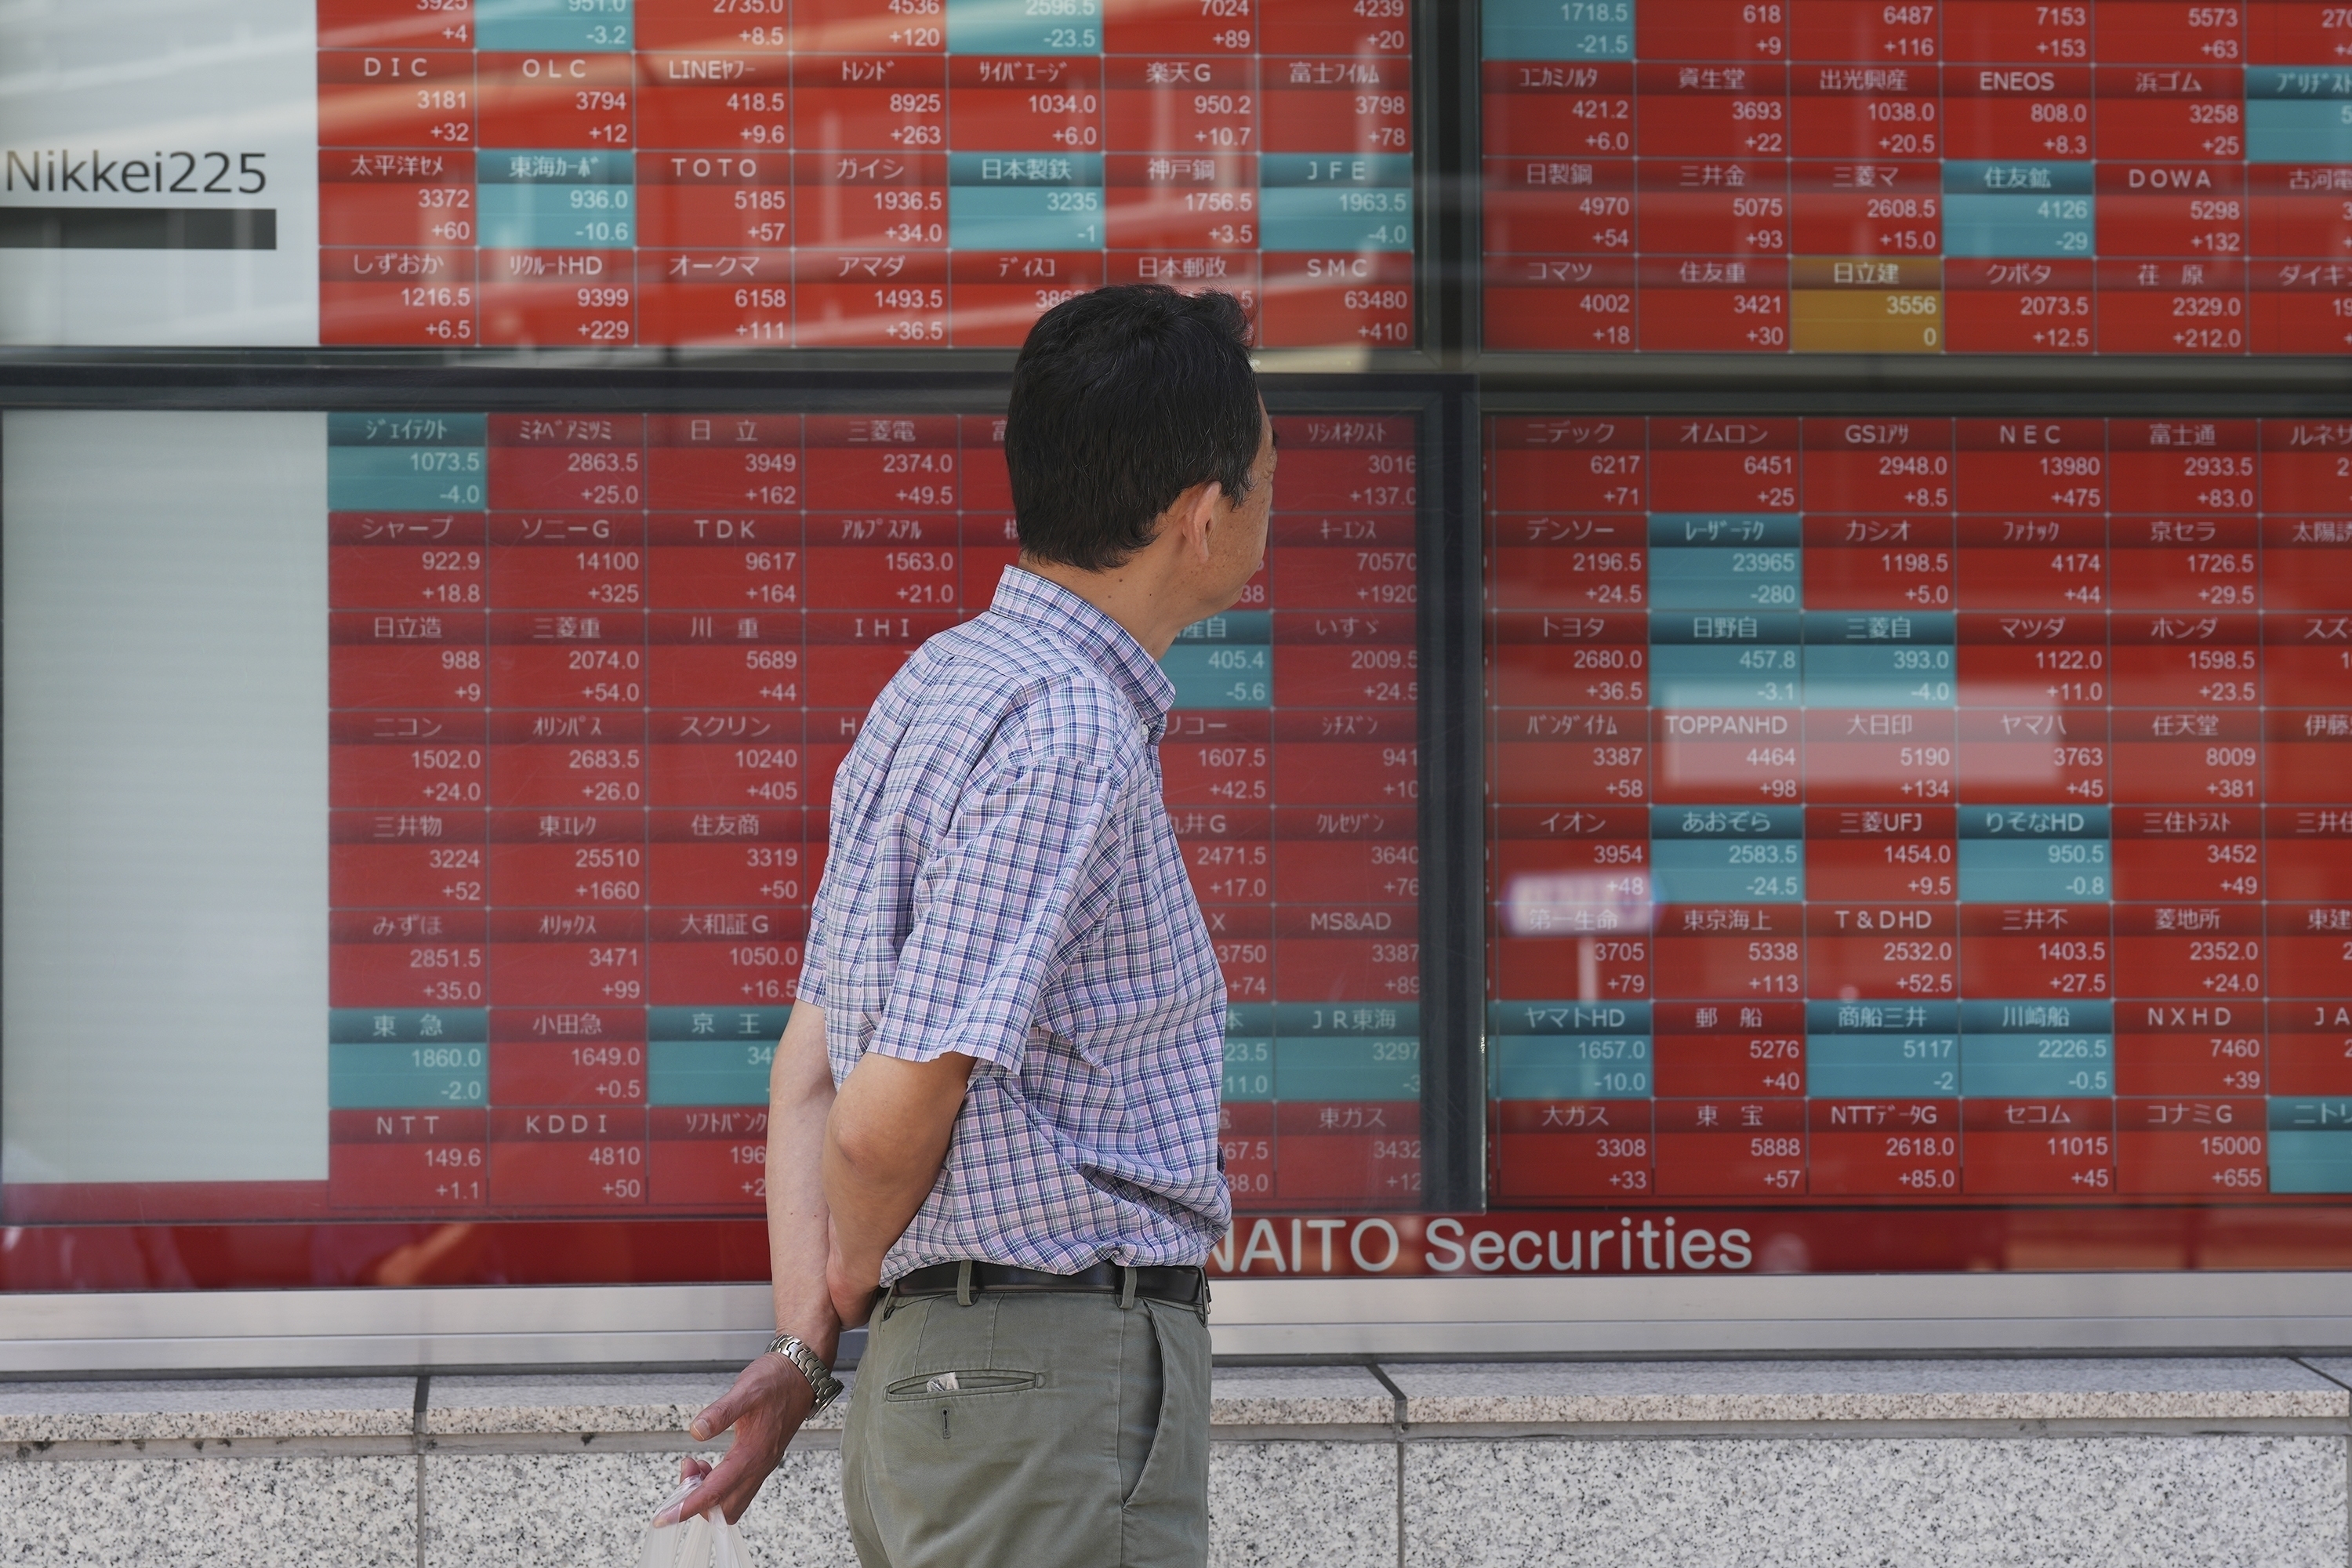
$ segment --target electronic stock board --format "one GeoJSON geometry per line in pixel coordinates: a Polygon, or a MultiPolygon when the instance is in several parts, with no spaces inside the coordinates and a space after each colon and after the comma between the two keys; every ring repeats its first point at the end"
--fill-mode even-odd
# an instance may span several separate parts
{"type": "MultiPolygon", "coordinates": [[[[1241,1220],[1217,1267],[1253,1275],[2342,1265],[2352,1261],[2352,798],[2347,798],[2352,427],[2200,392],[2181,356],[2315,356],[2352,341],[2352,25],[2312,4],[1487,0],[1450,81],[1406,0],[433,0],[251,1],[157,22],[145,86],[93,76],[107,7],[30,38],[52,84],[0,110],[0,338],[17,345],[299,348],[308,367],[572,348],[751,359],[845,350],[877,386],[898,350],[1009,349],[1052,302],[1107,280],[1234,289],[1267,347],[1444,356],[1425,329],[1450,300],[1484,368],[1528,353],[1617,355],[1631,374],[1681,353],[2004,355],[2018,409],[2064,356],[2169,355],[2166,417],[1937,407],[1927,367],[1901,412],[1790,414],[1763,391],[1629,398],[1619,414],[1526,360],[1474,463],[1432,485],[1429,412],[1291,391],[1268,566],[1242,605],[1178,643],[1167,795],[1228,980],[1224,1152],[1241,1220]],[[1423,887],[1433,776],[1484,791],[1452,903],[1423,887]],[[1482,689],[1484,714],[1433,755],[1431,692],[1482,689]],[[1476,1008],[1430,1014],[1427,978],[1467,953],[1476,1008]],[[1478,580],[1433,590],[1430,554],[1469,529],[1478,580]],[[205,18],[258,26],[265,47],[194,51],[205,18]],[[1470,267],[1432,242],[1451,203],[1470,267]]],[[[12,782],[8,1218],[31,1237],[268,1220],[315,1238],[284,1279],[389,1280],[381,1237],[506,1236],[451,1278],[698,1278],[646,1238],[714,1220],[756,1274],[767,1056],[791,998],[835,767],[868,700],[921,637],[981,610],[1013,549],[996,414],[817,385],[794,399],[467,398],[462,377],[395,400],[328,396],[304,415],[226,414],[226,451],[317,468],[274,507],[316,576],[269,603],[321,627],[278,726],[316,722],[317,776],[276,814],[316,849],[284,907],[319,928],[283,1026],[220,1031],[223,1081],[292,1083],[294,1144],[115,1134],[71,1083],[73,996],[37,982],[37,911],[71,903],[21,835],[74,815],[30,758],[94,742],[110,699],[34,658],[38,627],[111,567],[34,549],[110,451],[83,414],[9,416],[11,722],[12,782]],[[573,1259],[578,1219],[634,1238],[635,1263],[573,1259]]],[[[182,506],[160,473],[131,511],[182,506]]]]}
{"type": "Polygon", "coordinates": [[[1482,65],[1485,344],[1488,350],[1745,353],[2341,354],[2352,341],[2352,12],[2299,0],[2209,5],[2146,0],[2049,5],[2025,0],[1486,0],[1482,65]]]}
{"type": "Polygon", "coordinates": [[[10,49],[31,68],[16,107],[0,113],[0,269],[18,298],[0,311],[0,342],[366,346],[780,349],[1017,347],[1038,312],[1074,292],[1120,280],[1228,289],[1250,305],[1267,345],[1404,349],[1413,342],[1415,156],[1408,0],[209,0],[156,19],[107,5],[23,25],[10,49]]]}
{"type": "MultiPolygon", "coordinates": [[[[2195,1221],[2220,1234],[2281,1224],[2245,1206],[2352,1191],[2352,431],[2342,421],[1643,416],[1510,417],[1490,421],[1492,998],[1488,1037],[1496,1201],[1511,1205],[1624,1196],[1811,1206],[2061,1204],[2080,1244],[2086,1208],[2136,1205],[2134,1226],[2179,1204],[2237,1209],[2195,1221]]],[[[1871,1236],[1882,1265],[1965,1264],[1988,1244],[1965,1227],[1923,1224],[1871,1236]]],[[[1838,1227],[1797,1223],[1790,1246],[1836,1248],[1838,1227]]]]}
{"type": "MultiPolygon", "coordinates": [[[[264,1082],[323,1063],[322,1099],[274,1123],[260,1142],[293,1141],[292,1179],[257,1181],[166,1104],[159,1179],[124,1179],[140,1158],[100,1104],[27,1070],[16,1093],[59,1114],[16,1123],[16,1159],[51,1178],[8,1186],[13,1218],[58,1222],[757,1216],[763,1212],[769,1067],[798,982],[809,906],[824,869],[831,780],[880,688],[923,640],[984,609],[1016,551],[999,415],[547,412],[153,416],[233,454],[227,505],[262,510],[250,473],[289,416],[324,487],[308,518],[290,502],[281,526],[324,565],[312,601],[293,583],[273,618],[319,626],[314,717],[236,695],[255,676],[197,658],[215,748],[248,722],[299,744],[315,716],[325,763],[316,822],[295,782],[292,826],[259,828],[270,853],[315,867],[326,964],[310,1051],[271,1068],[259,1012],[198,1076],[247,1084],[249,1119],[264,1082]]],[[[1234,609],[1188,629],[1163,659],[1177,692],[1161,753],[1166,799],[1227,981],[1226,1174],[1244,1205],[1411,1208],[1420,1194],[1419,419],[1408,414],[1279,415],[1282,468],[1266,565],[1234,609]]],[[[8,456],[19,472],[53,463],[94,537],[146,536],[165,557],[188,550],[201,502],[152,488],[139,516],[89,497],[82,465],[12,416],[8,456]]],[[[141,742],[134,723],[111,729],[100,704],[53,711],[58,743],[26,735],[12,792],[23,833],[37,833],[46,758],[141,742]]],[[[11,990],[13,1052],[70,1058],[60,1020],[99,1001],[27,956],[11,990]]],[[[9,577],[29,599],[98,601],[165,591],[119,567],[96,584],[20,544],[9,577]]],[[[29,605],[19,633],[73,664],[93,613],[48,636],[29,605]]],[[[263,793],[248,777],[208,819],[218,836],[263,793]]],[[[71,900],[34,868],[16,869],[18,897],[71,900]]],[[[109,415],[64,415],[64,441],[96,438],[109,415]]],[[[101,833],[85,889],[129,836],[101,833]]],[[[12,529],[42,504],[12,493],[12,529]]]]}

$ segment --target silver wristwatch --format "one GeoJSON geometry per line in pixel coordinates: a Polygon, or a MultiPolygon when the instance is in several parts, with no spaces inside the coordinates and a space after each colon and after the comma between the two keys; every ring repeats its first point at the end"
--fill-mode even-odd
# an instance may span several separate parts
{"type": "Polygon", "coordinates": [[[769,1346],[769,1353],[783,1355],[804,1375],[815,1397],[809,1414],[822,1410],[841,1394],[845,1386],[832,1373],[827,1364],[795,1334],[779,1332],[769,1346]]]}

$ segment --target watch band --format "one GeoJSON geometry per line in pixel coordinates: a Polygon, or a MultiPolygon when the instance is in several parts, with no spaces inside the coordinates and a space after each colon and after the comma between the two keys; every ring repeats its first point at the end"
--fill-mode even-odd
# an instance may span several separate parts
{"type": "Polygon", "coordinates": [[[843,1393],[844,1385],[825,1363],[798,1336],[780,1331],[770,1343],[769,1352],[784,1356],[804,1375],[815,1397],[809,1414],[823,1410],[843,1393]]]}

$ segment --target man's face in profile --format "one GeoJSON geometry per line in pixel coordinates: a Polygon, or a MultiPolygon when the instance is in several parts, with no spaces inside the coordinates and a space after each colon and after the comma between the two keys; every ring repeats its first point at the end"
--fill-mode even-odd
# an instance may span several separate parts
{"type": "Polygon", "coordinates": [[[1222,507],[1213,541],[1213,557],[1223,604],[1229,607],[1263,566],[1269,529],[1272,496],[1276,460],[1272,422],[1261,405],[1261,441],[1250,470],[1251,483],[1240,503],[1228,508],[1222,507]]]}

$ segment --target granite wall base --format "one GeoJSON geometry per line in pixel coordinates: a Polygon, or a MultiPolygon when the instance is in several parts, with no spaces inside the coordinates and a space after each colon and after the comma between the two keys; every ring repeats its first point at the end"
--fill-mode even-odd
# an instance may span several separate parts
{"type": "Polygon", "coordinates": [[[2119,1437],[1426,1441],[1404,1446],[1403,1493],[1409,1568],[1880,1568],[1884,1565],[2160,1564],[2168,1568],[2341,1568],[2347,1562],[2347,1442],[2343,1437],[2184,1435],[2119,1437]]]}
{"type": "MultiPolygon", "coordinates": [[[[1221,1568],[1880,1568],[1884,1565],[2146,1564],[2166,1568],[2352,1568],[2352,1361],[2254,1357],[1908,1362],[1403,1363],[1218,1368],[1212,1394],[1211,1563],[1221,1568]]],[[[0,1567],[632,1568],[647,1514],[677,1476],[691,1415],[727,1384],[723,1372],[0,1384],[0,1567]]],[[[839,1406],[813,1423],[743,1521],[760,1568],[855,1568],[839,1495],[839,1406]]]]}
{"type": "MultiPolygon", "coordinates": [[[[633,1567],[651,1505],[677,1484],[679,1460],[675,1453],[457,1454],[436,1452],[425,1457],[425,1568],[633,1567]]],[[[745,1541],[760,1568],[856,1568],[840,1500],[838,1449],[816,1448],[791,1453],[741,1523],[745,1541]]]]}
{"type": "Polygon", "coordinates": [[[317,1564],[342,1568],[414,1568],[417,1561],[417,1462],[412,1458],[383,1456],[331,1457],[173,1458],[0,1463],[0,1563],[9,1568],[243,1568],[247,1565],[317,1564]]]}

